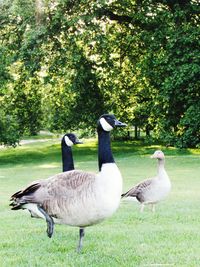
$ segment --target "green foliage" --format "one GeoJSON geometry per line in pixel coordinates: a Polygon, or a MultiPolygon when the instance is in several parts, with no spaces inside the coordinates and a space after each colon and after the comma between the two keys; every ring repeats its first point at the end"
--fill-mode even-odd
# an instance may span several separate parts
{"type": "Polygon", "coordinates": [[[13,92],[11,95],[12,100],[10,105],[15,111],[15,113],[18,119],[19,127],[21,135],[25,134],[36,135],[41,128],[42,115],[41,102],[41,94],[39,90],[38,91],[39,86],[39,82],[35,79],[31,79],[24,81],[27,78],[22,76],[22,80],[21,78],[18,82],[17,81],[13,92]]]}
{"type": "Polygon", "coordinates": [[[12,114],[6,114],[4,110],[1,107],[0,110],[0,144],[5,144],[11,146],[16,146],[17,143],[19,143],[20,135],[19,126],[17,122],[16,116],[12,114]]]}
{"type": "Polygon", "coordinates": [[[185,113],[183,118],[180,121],[179,128],[179,132],[181,141],[181,145],[179,142],[179,146],[184,147],[200,147],[200,111],[199,106],[200,108],[200,103],[199,101],[194,105],[190,106],[185,113]]]}
{"type": "Polygon", "coordinates": [[[87,132],[93,132],[94,126],[97,119],[102,113],[112,112],[119,118],[144,131],[149,138],[150,133],[160,139],[163,143],[181,146],[194,147],[199,145],[198,124],[188,122],[194,114],[198,122],[198,112],[191,111],[198,107],[199,89],[199,32],[198,1],[151,1],[110,1],[45,1],[19,0],[11,1],[7,0],[0,3],[0,18],[2,22],[0,28],[0,72],[1,76],[0,87],[0,96],[12,99],[11,103],[17,117],[21,134],[26,133],[35,134],[42,128],[47,128],[53,131],[83,129],[87,128],[87,132]]]}
{"type": "Polygon", "coordinates": [[[74,120],[71,120],[71,125],[77,128],[77,122],[81,129],[87,128],[92,130],[93,133],[96,128],[96,120],[101,114],[105,113],[103,97],[102,93],[98,85],[98,81],[95,75],[95,73],[92,65],[83,55],[77,63],[77,70],[72,85],[72,89],[76,95],[74,106],[71,112],[71,116],[74,120]]]}
{"type": "Polygon", "coordinates": [[[9,80],[10,82],[11,76],[8,71],[7,68],[8,67],[10,63],[9,61],[7,48],[2,45],[2,47],[0,44],[0,78],[1,76],[0,83],[0,97],[4,95],[6,92],[5,86],[9,80]]]}

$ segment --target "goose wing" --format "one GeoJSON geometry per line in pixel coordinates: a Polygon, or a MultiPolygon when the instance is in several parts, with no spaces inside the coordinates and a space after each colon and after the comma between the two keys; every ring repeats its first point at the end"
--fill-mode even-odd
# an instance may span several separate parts
{"type": "Polygon", "coordinates": [[[43,191],[43,189],[48,196],[48,198],[57,198],[62,197],[67,198],[75,196],[73,195],[78,195],[79,193],[87,190],[88,186],[92,184],[94,182],[96,174],[92,173],[86,172],[78,170],[72,170],[74,171],[69,171],[58,174],[44,181],[42,184],[41,191],[43,191]]]}
{"type": "Polygon", "coordinates": [[[34,182],[26,188],[17,192],[11,196],[11,203],[12,209],[16,209],[21,208],[22,205],[28,203],[34,203],[42,205],[47,212],[54,213],[53,211],[55,206],[62,206],[63,201],[66,203],[76,197],[77,198],[85,192],[91,188],[95,178],[95,174],[82,171],[74,170],[72,171],[64,172],[53,176],[47,179],[41,180],[34,182]]]}
{"type": "Polygon", "coordinates": [[[41,185],[40,184],[35,182],[36,183],[33,183],[26,188],[18,191],[12,195],[10,201],[11,201],[10,206],[12,206],[13,211],[14,210],[22,208],[23,204],[29,203],[29,202],[35,203],[31,201],[32,199],[31,195],[32,196],[34,192],[38,190],[38,187],[39,189],[41,185]],[[30,201],[29,200],[30,198],[30,201]]]}
{"type": "Polygon", "coordinates": [[[149,188],[152,184],[154,179],[152,178],[148,179],[147,179],[139,183],[132,188],[128,191],[126,193],[122,194],[122,197],[139,197],[137,196],[141,194],[145,191],[149,189],[149,188]]]}

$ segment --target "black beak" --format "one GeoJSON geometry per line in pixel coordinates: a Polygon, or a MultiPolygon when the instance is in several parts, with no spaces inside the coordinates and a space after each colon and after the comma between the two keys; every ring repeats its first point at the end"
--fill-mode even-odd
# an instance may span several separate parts
{"type": "Polygon", "coordinates": [[[123,123],[118,120],[115,119],[115,126],[118,127],[126,127],[128,125],[125,123],[123,123]]]}
{"type": "Polygon", "coordinates": [[[83,144],[83,142],[82,142],[77,139],[75,142],[75,144],[83,144]]]}

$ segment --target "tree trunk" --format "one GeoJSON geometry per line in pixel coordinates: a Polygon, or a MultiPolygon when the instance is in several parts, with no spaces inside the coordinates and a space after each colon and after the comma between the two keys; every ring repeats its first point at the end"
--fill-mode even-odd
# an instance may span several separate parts
{"type": "Polygon", "coordinates": [[[35,3],[35,16],[36,24],[39,25],[43,24],[44,20],[44,7],[45,9],[44,1],[42,0],[36,0],[35,3]]]}
{"type": "Polygon", "coordinates": [[[135,138],[137,141],[138,137],[138,128],[136,124],[135,126],[135,138]]]}
{"type": "Polygon", "coordinates": [[[147,136],[149,137],[150,136],[150,132],[149,125],[147,125],[145,129],[146,135],[147,136]]]}

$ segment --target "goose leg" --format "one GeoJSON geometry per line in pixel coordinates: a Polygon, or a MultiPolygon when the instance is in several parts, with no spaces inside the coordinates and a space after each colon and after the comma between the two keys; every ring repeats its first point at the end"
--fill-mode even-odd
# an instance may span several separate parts
{"type": "Polygon", "coordinates": [[[152,204],[152,212],[155,213],[155,204],[152,204]]]}
{"type": "Polygon", "coordinates": [[[142,202],[140,210],[141,214],[144,210],[144,204],[142,202]]]}
{"type": "Polygon", "coordinates": [[[47,234],[49,238],[51,238],[53,234],[54,226],[54,222],[51,216],[46,213],[44,209],[40,206],[38,204],[38,210],[43,214],[46,219],[47,225],[47,234]]]}
{"type": "Polygon", "coordinates": [[[80,253],[82,249],[83,243],[83,238],[85,234],[84,228],[80,228],[79,231],[79,243],[77,248],[77,252],[80,253]]]}

